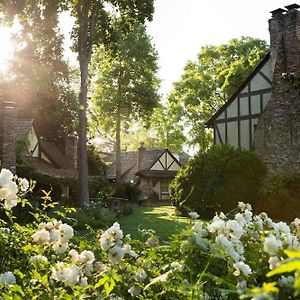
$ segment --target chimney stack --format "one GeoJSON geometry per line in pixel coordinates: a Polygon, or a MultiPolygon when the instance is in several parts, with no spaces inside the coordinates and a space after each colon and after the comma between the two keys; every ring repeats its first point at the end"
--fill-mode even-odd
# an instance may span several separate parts
{"type": "Polygon", "coordinates": [[[295,89],[288,89],[284,76],[282,76],[286,73],[300,72],[300,12],[298,11],[299,5],[294,4],[286,6],[287,10],[279,9],[272,11],[272,17],[269,21],[271,61],[273,75],[272,82],[272,95],[259,121],[255,130],[255,150],[260,156],[266,164],[270,172],[279,170],[300,171],[300,104],[299,91],[295,89]]]}
{"type": "Polygon", "coordinates": [[[9,169],[12,173],[16,174],[16,119],[15,102],[4,101],[2,105],[1,116],[1,124],[0,128],[1,132],[1,168],[9,169]]]}
{"type": "Polygon", "coordinates": [[[141,142],[140,147],[138,149],[138,170],[141,170],[142,166],[142,163],[146,149],[144,146],[144,142],[141,142]]]}
{"type": "Polygon", "coordinates": [[[77,156],[78,158],[77,150],[77,146],[78,142],[77,137],[73,135],[70,135],[65,137],[65,155],[69,158],[74,169],[77,169],[77,156]]]}

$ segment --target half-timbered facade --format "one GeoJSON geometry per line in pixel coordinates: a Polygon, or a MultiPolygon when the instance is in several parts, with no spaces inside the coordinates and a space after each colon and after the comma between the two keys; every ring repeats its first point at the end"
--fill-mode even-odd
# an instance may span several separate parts
{"type": "Polygon", "coordinates": [[[270,41],[270,51],[233,96],[212,117],[206,125],[214,130],[214,140],[216,144],[227,144],[246,149],[253,149],[262,159],[270,172],[281,171],[291,171],[300,172],[300,112],[299,89],[288,85],[283,74],[300,73],[300,13],[298,4],[293,4],[272,11],[272,17],[269,21],[270,41]]]}
{"type": "Polygon", "coordinates": [[[265,57],[251,74],[240,87],[238,91],[217,111],[207,123],[208,126],[214,129],[214,144],[226,144],[245,149],[253,149],[254,145],[254,130],[263,111],[271,97],[272,83],[272,76],[270,54],[267,54],[265,57]]]}
{"type": "MultiPolygon", "coordinates": [[[[175,177],[177,172],[180,170],[182,163],[187,160],[187,156],[177,157],[167,149],[147,149],[142,146],[136,151],[121,151],[121,182],[130,182],[139,186],[142,192],[142,197],[145,198],[154,192],[158,194],[159,200],[165,200],[169,199],[169,187],[171,180],[175,177]]],[[[115,181],[116,177],[116,173],[115,152],[113,152],[102,158],[108,164],[106,172],[109,181],[115,181]]]]}

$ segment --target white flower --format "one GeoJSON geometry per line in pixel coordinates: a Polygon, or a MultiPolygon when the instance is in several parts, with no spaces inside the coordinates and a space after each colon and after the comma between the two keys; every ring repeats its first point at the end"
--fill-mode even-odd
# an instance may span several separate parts
{"type": "Polygon", "coordinates": [[[19,178],[18,182],[19,181],[21,191],[25,192],[26,191],[27,191],[29,187],[29,183],[27,179],[25,178],[19,178]]]}
{"type": "Polygon", "coordinates": [[[146,244],[149,248],[154,248],[159,246],[159,239],[155,236],[153,235],[151,236],[147,239],[146,244]]]}
{"type": "Polygon", "coordinates": [[[152,279],[148,285],[146,285],[144,289],[146,290],[149,287],[154,284],[158,282],[166,282],[168,278],[169,274],[170,274],[174,271],[172,270],[170,270],[165,273],[159,276],[152,279]]]}
{"type": "Polygon", "coordinates": [[[110,249],[109,248],[108,257],[109,259],[112,264],[116,264],[121,261],[124,255],[124,249],[118,246],[115,246],[110,249]]]}
{"type": "Polygon", "coordinates": [[[196,232],[200,237],[204,237],[208,235],[208,233],[206,229],[202,228],[202,223],[198,221],[197,222],[196,221],[192,227],[192,230],[196,232]]]}
{"type": "Polygon", "coordinates": [[[43,262],[48,262],[48,261],[47,257],[44,256],[40,254],[38,255],[33,256],[30,258],[30,262],[40,261],[43,262]]]}
{"type": "Polygon", "coordinates": [[[0,232],[5,235],[9,235],[10,233],[10,229],[6,227],[0,227],[0,232]]]}
{"type": "Polygon", "coordinates": [[[300,218],[295,218],[293,222],[291,224],[296,227],[299,227],[300,225],[300,218]]]}
{"type": "Polygon", "coordinates": [[[7,272],[6,272],[2,274],[0,274],[0,282],[2,282],[4,284],[8,285],[12,285],[16,284],[16,279],[13,273],[9,271],[7,272]]]}
{"type": "Polygon", "coordinates": [[[219,216],[215,216],[213,219],[212,224],[211,222],[208,226],[208,230],[211,232],[217,232],[222,234],[227,235],[228,231],[228,228],[226,226],[226,222],[218,217],[219,216]]]}
{"type": "Polygon", "coordinates": [[[136,273],[135,277],[134,277],[136,281],[140,281],[140,282],[144,281],[147,277],[147,276],[146,272],[142,269],[136,273]]]}
{"type": "Polygon", "coordinates": [[[243,275],[247,276],[253,273],[252,272],[252,271],[249,265],[248,265],[243,262],[236,262],[238,263],[234,263],[233,265],[236,270],[232,273],[236,276],[239,276],[241,273],[241,271],[243,275]]]}
{"type": "Polygon", "coordinates": [[[66,252],[66,251],[68,247],[68,243],[63,243],[60,241],[58,241],[54,243],[52,247],[53,249],[56,253],[56,254],[60,255],[66,252]]]}
{"type": "Polygon", "coordinates": [[[238,207],[243,211],[248,210],[252,210],[252,208],[250,204],[249,203],[239,202],[238,203],[238,207]]]}
{"type": "Polygon", "coordinates": [[[0,189],[0,199],[3,200],[4,200],[4,208],[8,210],[17,205],[17,196],[18,188],[15,182],[11,181],[10,181],[0,189]]]}
{"type": "Polygon", "coordinates": [[[253,214],[251,210],[247,209],[244,211],[244,217],[247,223],[251,222],[253,214]]]}
{"type": "Polygon", "coordinates": [[[264,247],[265,251],[271,255],[275,255],[276,254],[278,250],[282,248],[282,243],[281,241],[276,239],[274,235],[271,234],[270,236],[265,239],[264,243],[264,247]]]}
{"type": "Polygon", "coordinates": [[[184,266],[178,262],[173,262],[170,264],[170,268],[173,269],[180,269],[184,266]]]}
{"type": "Polygon", "coordinates": [[[81,277],[80,286],[85,287],[88,285],[87,281],[87,277],[83,277],[82,279],[81,277]]]}
{"type": "Polygon", "coordinates": [[[135,297],[140,294],[141,290],[141,288],[135,285],[132,286],[132,287],[128,289],[129,294],[133,297],[135,297]]]}
{"type": "Polygon", "coordinates": [[[236,286],[237,288],[237,292],[238,294],[242,294],[245,290],[247,287],[247,281],[245,280],[238,282],[236,286]]]}
{"type": "Polygon", "coordinates": [[[286,235],[290,234],[290,229],[288,225],[284,222],[279,222],[277,223],[273,223],[273,227],[275,231],[275,232],[282,233],[286,234],[286,235]]]}
{"type": "Polygon", "coordinates": [[[74,230],[73,229],[70,225],[66,224],[61,224],[59,227],[59,229],[60,239],[62,243],[66,243],[72,238],[74,234],[74,230]]]}
{"type": "Polygon", "coordinates": [[[81,272],[81,268],[77,266],[73,265],[69,265],[65,266],[62,262],[58,262],[55,267],[52,268],[52,278],[58,281],[64,282],[66,286],[75,285],[79,283],[81,272]]]}
{"type": "Polygon", "coordinates": [[[245,218],[244,217],[241,213],[237,213],[235,216],[235,220],[242,226],[244,226],[246,222],[245,218]]]}
{"type": "Polygon", "coordinates": [[[268,261],[269,265],[269,268],[272,270],[277,267],[280,261],[278,257],[277,256],[274,256],[270,257],[268,261]]]}
{"type": "Polygon", "coordinates": [[[50,240],[50,234],[47,230],[43,229],[42,229],[38,231],[32,235],[33,241],[39,244],[44,244],[49,242],[50,240]]]}
{"type": "Polygon", "coordinates": [[[200,217],[198,213],[196,212],[190,212],[189,215],[190,218],[194,219],[198,219],[200,217]]]}
{"type": "Polygon", "coordinates": [[[295,278],[292,276],[281,276],[279,280],[278,279],[278,284],[281,286],[285,286],[292,287],[294,283],[295,278]]]}
{"type": "Polygon", "coordinates": [[[3,186],[1,187],[8,185],[13,179],[13,175],[11,171],[7,169],[3,168],[0,173],[0,186],[3,186]]]}
{"type": "Polygon", "coordinates": [[[126,244],[125,244],[123,248],[124,252],[124,254],[128,254],[133,257],[136,258],[138,257],[138,254],[133,250],[132,250],[130,245],[126,244]]]}
{"type": "Polygon", "coordinates": [[[50,232],[50,242],[55,242],[59,240],[60,238],[60,234],[58,230],[56,229],[52,229],[50,232]]]}
{"type": "Polygon", "coordinates": [[[239,223],[238,221],[234,220],[230,220],[228,221],[227,221],[226,225],[230,230],[230,235],[235,238],[238,239],[243,235],[244,231],[242,227],[239,223]]]}
{"type": "Polygon", "coordinates": [[[91,264],[95,261],[95,257],[93,252],[89,250],[85,250],[80,253],[80,257],[82,257],[82,262],[87,264],[91,264]]]}

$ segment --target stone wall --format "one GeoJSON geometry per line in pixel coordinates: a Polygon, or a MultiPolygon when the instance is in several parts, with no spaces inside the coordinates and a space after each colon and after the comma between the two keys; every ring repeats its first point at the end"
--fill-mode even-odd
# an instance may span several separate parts
{"type": "Polygon", "coordinates": [[[269,21],[271,57],[273,76],[272,95],[255,129],[254,135],[255,141],[255,150],[266,164],[270,172],[274,172],[279,170],[300,171],[300,102],[299,91],[295,89],[291,89],[287,92],[287,86],[282,73],[296,72],[300,70],[300,12],[294,7],[287,10],[278,10],[274,11],[272,17],[269,21]]]}
{"type": "Polygon", "coordinates": [[[1,111],[1,124],[0,128],[1,132],[1,142],[0,146],[1,156],[1,167],[6,168],[10,170],[14,173],[16,173],[16,118],[15,103],[11,102],[4,102],[1,111]]]}

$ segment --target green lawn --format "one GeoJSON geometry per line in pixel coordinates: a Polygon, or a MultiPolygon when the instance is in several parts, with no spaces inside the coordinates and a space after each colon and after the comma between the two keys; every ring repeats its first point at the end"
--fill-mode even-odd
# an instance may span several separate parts
{"type": "Polygon", "coordinates": [[[131,234],[132,238],[138,239],[142,239],[142,235],[138,229],[150,229],[154,230],[156,234],[160,239],[165,240],[173,234],[177,232],[186,227],[186,226],[190,221],[188,218],[175,216],[175,211],[173,206],[159,206],[155,207],[133,207],[133,214],[121,218],[119,222],[124,233],[125,234],[131,234]]]}

